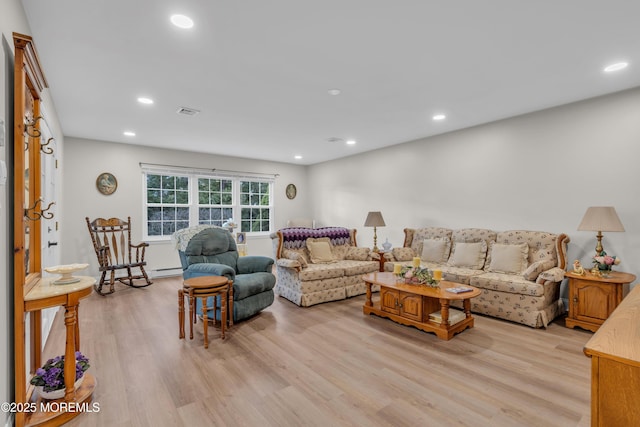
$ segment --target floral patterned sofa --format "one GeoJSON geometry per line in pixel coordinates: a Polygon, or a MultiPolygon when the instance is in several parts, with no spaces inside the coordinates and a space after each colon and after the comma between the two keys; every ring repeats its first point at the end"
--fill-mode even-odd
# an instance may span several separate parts
{"type": "Polygon", "coordinates": [[[536,328],[545,327],[564,310],[560,295],[560,284],[563,279],[569,237],[564,234],[519,230],[497,232],[492,230],[471,228],[453,230],[445,228],[428,227],[416,229],[406,228],[403,248],[396,248],[385,254],[385,271],[393,271],[394,262],[410,266],[413,257],[420,257],[422,266],[431,269],[440,269],[443,273],[443,279],[476,287],[482,291],[481,296],[471,299],[471,308],[473,312],[517,322],[536,328]]]}
{"type": "Polygon", "coordinates": [[[323,228],[285,228],[271,234],[272,242],[276,260],[276,293],[300,306],[310,306],[325,302],[339,300],[366,293],[366,288],[362,276],[367,273],[376,271],[380,269],[379,255],[370,251],[370,249],[357,247],[356,240],[356,230],[339,227],[325,227],[323,228]]]}

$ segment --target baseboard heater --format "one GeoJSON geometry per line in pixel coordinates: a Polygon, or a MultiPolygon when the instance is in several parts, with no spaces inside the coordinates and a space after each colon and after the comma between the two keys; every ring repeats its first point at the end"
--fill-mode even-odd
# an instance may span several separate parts
{"type": "Polygon", "coordinates": [[[183,271],[181,267],[172,267],[170,268],[164,268],[156,269],[151,271],[151,278],[159,278],[177,276],[181,276],[182,272],[183,271]]]}

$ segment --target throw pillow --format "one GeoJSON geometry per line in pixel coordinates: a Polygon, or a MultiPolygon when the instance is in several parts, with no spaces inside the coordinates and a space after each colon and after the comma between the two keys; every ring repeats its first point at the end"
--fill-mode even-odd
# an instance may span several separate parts
{"type": "Polygon", "coordinates": [[[335,261],[331,249],[329,242],[307,242],[307,246],[310,252],[311,260],[312,263],[331,263],[335,261]]]}
{"type": "Polygon", "coordinates": [[[490,250],[490,259],[488,256],[488,264],[487,271],[511,274],[521,274],[526,268],[528,264],[528,257],[529,247],[527,243],[517,244],[504,244],[492,242],[490,250]]]}
{"type": "Polygon", "coordinates": [[[523,272],[523,276],[526,280],[535,281],[541,273],[550,269],[556,266],[556,262],[551,260],[544,261],[537,261],[533,263],[523,272]]]}
{"type": "Polygon", "coordinates": [[[308,263],[308,261],[306,257],[302,254],[298,252],[291,250],[283,250],[281,255],[285,258],[297,261],[299,262],[302,268],[307,267],[308,263]]]}
{"type": "Polygon", "coordinates": [[[436,238],[424,239],[421,257],[422,260],[428,262],[441,263],[445,263],[449,257],[451,245],[451,240],[447,237],[445,238],[436,238]]]}
{"type": "Polygon", "coordinates": [[[355,247],[351,246],[347,251],[345,259],[350,260],[365,261],[369,258],[370,248],[362,247],[355,247]]]}
{"type": "Polygon", "coordinates": [[[479,270],[483,267],[485,260],[487,248],[487,243],[483,240],[478,242],[456,242],[454,241],[451,254],[447,263],[447,265],[457,267],[462,267],[479,270]]]}
{"type": "Polygon", "coordinates": [[[396,261],[410,261],[415,257],[414,252],[412,248],[407,247],[404,247],[400,248],[393,248],[392,250],[392,254],[396,261]]]}

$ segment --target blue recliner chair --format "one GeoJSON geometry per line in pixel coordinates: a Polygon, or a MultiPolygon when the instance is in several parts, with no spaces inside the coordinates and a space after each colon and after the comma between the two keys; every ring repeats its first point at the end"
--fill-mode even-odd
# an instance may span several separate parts
{"type": "MultiPolygon", "coordinates": [[[[272,304],[274,300],[274,294],[273,289],[276,279],[272,272],[273,259],[262,256],[239,256],[235,242],[230,232],[226,229],[219,227],[207,225],[200,225],[176,231],[172,237],[178,251],[183,270],[183,278],[187,279],[201,276],[225,276],[233,281],[233,318],[235,322],[251,317],[272,304]]],[[[196,313],[201,314],[201,301],[197,298],[196,313]]],[[[220,320],[220,302],[218,296],[216,317],[220,320]]],[[[212,297],[208,302],[209,307],[213,304],[212,297]]],[[[213,319],[213,313],[209,313],[209,317],[213,319]]]]}

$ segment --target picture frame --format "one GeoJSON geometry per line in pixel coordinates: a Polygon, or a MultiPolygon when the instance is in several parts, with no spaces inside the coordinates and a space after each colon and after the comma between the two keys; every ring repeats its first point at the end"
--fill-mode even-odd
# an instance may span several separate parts
{"type": "Polygon", "coordinates": [[[244,232],[239,232],[237,233],[236,234],[236,243],[239,244],[246,244],[246,233],[244,232]]]}
{"type": "Polygon", "coordinates": [[[292,184],[288,184],[285,191],[287,198],[291,200],[295,198],[297,194],[297,189],[295,185],[291,183],[292,184]]]}
{"type": "Polygon", "coordinates": [[[118,184],[116,177],[112,174],[107,172],[102,172],[104,173],[99,174],[96,180],[96,187],[101,194],[106,195],[111,195],[116,191],[118,184]]]}

